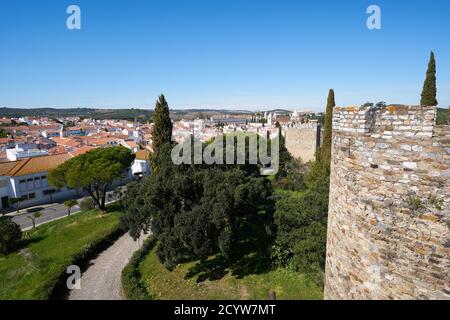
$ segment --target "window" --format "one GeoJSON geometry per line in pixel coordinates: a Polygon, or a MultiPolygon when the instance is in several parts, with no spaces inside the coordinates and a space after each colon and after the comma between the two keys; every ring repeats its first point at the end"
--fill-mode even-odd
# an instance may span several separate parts
{"type": "Polygon", "coordinates": [[[57,191],[53,189],[47,189],[49,190],[44,190],[43,193],[44,196],[53,194],[57,191]]]}
{"type": "Polygon", "coordinates": [[[34,199],[36,198],[36,194],[34,193],[30,193],[29,195],[28,193],[28,198],[29,200],[34,199]]]}
{"type": "Polygon", "coordinates": [[[26,191],[27,189],[26,180],[20,180],[19,183],[19,188],[21,193],[26,191]]]}
{"type": "Polygon", "coordinates": [[[41,186],[43,187],[47,187],[48,185],[47,180],[47,176],[41,176],[41,186]]]}
{"type": "Polygon", "coordinates": [[[27,181],[27,189],[29,190],[33,190],[34,188],[34,181],[33,183],[34,179],[32,178],[28,178],[27,181]]]}
{"type": "Polygon", "coordinates": [[[40,181],[40,177],[35,177],[34,180],[34,187],[35,189],[39,189],[41,186],[40,181]]]}
{"type": "Polygon", "coordinates": [[[0,188],[3,188],[8,186],[8,182],[5,178],[5,180],[0,180],[0,188]]]}

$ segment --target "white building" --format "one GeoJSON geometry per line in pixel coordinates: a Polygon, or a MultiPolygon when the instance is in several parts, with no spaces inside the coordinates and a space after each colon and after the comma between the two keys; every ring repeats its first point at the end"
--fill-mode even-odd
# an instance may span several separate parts
{"type": "Polygon", "coordinates": [[[62,128],[59,130],[46,130],[42,131],[41,135],[46,138],[60,137],[64,137],[63,129],[62,128]]]}
{"type": "Polygon", "coordinates": [[[133,139],[129,139],[125,140],[124,139],[120,139],[119,141],[120,145],[121,145],[129,149],[134,153],[138,151],[139,150],[139,146],[133,139]]]}
{"type": "Polygon", "coordinates": [[[34,157],[47,155],[49,153],[45,150],[42,150],[38,149],[36,144],[18,144],[12,149],[7,149],[6,152],[7,159],[10,161],[15,161],[21,159],[34,157]]]}
{"type": "MultiPolygon", "coordinates": [[[[64,162],[72,158],[69,154],[58,154],[56,155],[51,155],[22,159],[16,161],[0,162],[0,210],[9,208],[9,199],[14,198],[22,198],[26,199],[20,203],[20,208],[26,208],[32,206],[64,200],[70,198],[84,196],[85,192],[81,190],[71,189],[65,187],[58,189],[48,183],[48,172],[54,169],[64,162]]],[[[150,172],[148,162],[143,159],[143,155],[138,155],[135,160],[132,167],[128,168],[122,178],[115,180],[112,184],[112,188],[128,183],[135,177],[141,175],[148,175],[150,172]]]]}
{"type": "Polygon", "coordinates": [[[138,130],[133,130],[132,134],[132,138],[134,139],[137,144],[138,144],[142,143],[143,139],[143,134],[141,130],[137,129],[138,130]]]}
{"type": "Polygon", "coordinates": [[[135,153],[135,159],[131,167],[132,175],[135,176],[141,177],[150,175],[149,157],[150,153],[148,150],[140,150],[135,153]]]}
{"type": "Polygon", "coordinates": [[[70,158],[69,154],[59,154],[57,155],[43,156],[23,159],[7,162],[0,163],[0,209],[5,209],[9,207],[9,199],[23,197],[26,199],[20,203],[20,207],[27,207],[40,204],[52,202],[77,195],[77,191],[64,188],[58,190],[48,184],[47,178],[48,172],[70,158]]]}

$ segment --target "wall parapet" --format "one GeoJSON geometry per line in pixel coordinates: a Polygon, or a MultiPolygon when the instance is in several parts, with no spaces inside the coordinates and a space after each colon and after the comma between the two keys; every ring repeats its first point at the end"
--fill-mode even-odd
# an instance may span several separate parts
{"type": "Polygon", "coordinates": [[[436,107],[420,106],[398,106],[372,107],[335,107],[333,115],[333,130],[336,131],[351,133],[370,133],[389,136],[396,135],[411,137],[418,136],[427,137],[431,137],[436,121],[436,107]]]}

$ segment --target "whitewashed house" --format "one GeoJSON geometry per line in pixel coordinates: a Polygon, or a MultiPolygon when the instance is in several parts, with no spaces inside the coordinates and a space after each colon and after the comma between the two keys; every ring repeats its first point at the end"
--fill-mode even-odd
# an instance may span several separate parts
{"type": "Polygon", "coordinates": [[[33,143],[27,143],[25,144],[16,144],[15,148],[7,149],[6,152],[7,159],[11,161],[15,161],[21,159],[39,156],[47,155],[49,153],[45,150],[42,150],[38,149],[37,144],[33,143]]]}
{"type": "Polygon", "coordinates": [[[135,153],[135,159],[131,167],[132,175],[136,177],[141,177],[150,175],[149,157],[150,153],[148,150],[140,150],[135,153]]]}
{"type": "Polygon", "coordinates": [[[64,188],[58,190],[48,184],[47,178],[48,172],[70,158],[69,154],[59,154],[57,155],[51,155],[35,157],[0,163],[0,195],[1,203],[0,209],[5,209],[9,207],[9,199],[23,197],[26,199],[19,205],[26,207],[52,202],[77,195],[77,191],[64,188]]]}

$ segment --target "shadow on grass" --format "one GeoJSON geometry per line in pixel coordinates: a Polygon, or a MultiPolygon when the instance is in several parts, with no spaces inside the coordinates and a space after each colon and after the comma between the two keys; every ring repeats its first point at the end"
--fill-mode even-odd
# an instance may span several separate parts
{"type": "Polygon", "coordinates": [[[32,236],[32,237],[24,239],[21,240],[18,245],[18,249],[16,250],[21,250],[29,246],[30,245],[37,243],[48,237],[46,236],[32,236]]]}
{"type": "Polygon", "coordinates": [[[119,201],[106,205],[107,213],[110,213],[120,211],[124,211],[125,209],[121,202],[119,201]]]}
{"type": "Polygon", "coordinates": [[[41,241],[47,237],[45,236],[40,236],[38,237],[33,237],[26,239],[22,239],[17,243],[17,247],[13,250],[7,253],[0,253],[0,257],[3,258],[8,258],[9,256],[10,255],[14,253],[19,253],[23,250],[27,248],[29,245],[40,242],[41,241]]]}
{"type": "Polygon", "coordinates": [[[246,236],[245,240],[239,241],[231,257],[225,257],[217,255],[206,260],[202,260],[191,267],[185,277],[185,279],[197,277],[196,282],[200,283],[206,280],[219,280],[229,273],[233,276],[239,279],[252,274],[262,274],[272,270],[272,266],[268,251],[271,241],[270,237],[262,229],[258,229],[251,227],[246,230],[242,231],[242,236],[246,236]]]}

